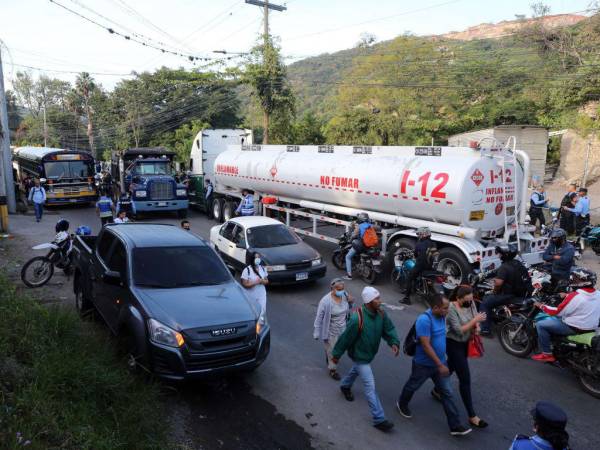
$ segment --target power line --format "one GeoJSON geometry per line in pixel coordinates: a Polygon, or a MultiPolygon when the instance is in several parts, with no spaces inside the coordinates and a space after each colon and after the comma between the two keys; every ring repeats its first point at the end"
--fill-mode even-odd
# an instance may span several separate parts
{"type": "MultiPolygon", "coordinates": [[[[219,58],[204,57],[188,54],[182,52],[169,50],[169,49],[143,41],[139,39],[120,32],[104,25],[74,10],[69,8],[55,0],[48,0],[52,3],[79,17],[84,20],[104,29],[111,34],[122,37],[126,40],[134,42],[143,46],[176,56],[183,57],[193,62],[196,61],[212,61],[219,58]]],[[[230,60],[233,57],[229,57],[230,60]]]]}
{"type": "Polygon", "coordinates": [[[10,64],[13,66],[25,68],[39,71],[56,73],[79,74],[85,72],[91,75],[106,76],[117,76],[121,77],[132,76],[136,75],[133,73],[120,73],[98,72],[91,72],[84,70],[77,71],[71,70],[59,70],[43,68],[27,65],[15,63],[10,64]]]}

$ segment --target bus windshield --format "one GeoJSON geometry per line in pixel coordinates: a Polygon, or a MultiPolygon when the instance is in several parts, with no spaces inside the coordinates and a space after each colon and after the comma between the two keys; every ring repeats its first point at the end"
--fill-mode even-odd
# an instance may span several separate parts
{"type": "Polygon", "coordinates": [[[94,176],[93,166],[90,162],[82,161],[58,161],[56,162],[48,162],[44,163],[45,176],[49,179],[58,180],[65,178],[85,178],[94,176]]]}
{"type": "Polygon", "coordinates": [[[139,162],[136,166],[135,172],[139,175],[170,175],[170,162],[139,162]]]}

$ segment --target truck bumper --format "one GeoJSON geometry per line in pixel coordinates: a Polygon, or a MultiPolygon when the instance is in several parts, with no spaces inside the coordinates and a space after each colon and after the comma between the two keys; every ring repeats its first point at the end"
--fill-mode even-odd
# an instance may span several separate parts
{"type": "Polygon", "coordinates": [[[303,283],[314,281],[325,276],[326,272],[326,263],[322,263],[316,266],[305,269],[299,269],[268,272],[269,285],[275,285],[303,283]]]}
{"type": "Polygon", "coordinates": [[[98,197],[94,195],[88,196],[66,197],[47,197],[46,205],[54,205],[75,204],[79,204],[95,202],[97,201],[98,197]]]}
{"type": "Polygon", "coordinates": [[[270,328],[268,327],[258,337],[256,345],[248,351],[232,352],[225,354],[214,355],[209,352],[194,354],[187,353],[175,348],[150,343],[151,364],[153,369],[153,373],[160,378],[177,381],[208,378],[234,372],[250,371],[261,365],[267,357],[270,351],[270,328]]]}
{"type": "Polygon", "coordinates": [[[183,210],[188,209],[189,203],[188,199],[182,200],[166,200],[162,201],[148,200],[137,200],[133,200],[131,204],[133,213],[155,211],[172,211],[183,210]]]}

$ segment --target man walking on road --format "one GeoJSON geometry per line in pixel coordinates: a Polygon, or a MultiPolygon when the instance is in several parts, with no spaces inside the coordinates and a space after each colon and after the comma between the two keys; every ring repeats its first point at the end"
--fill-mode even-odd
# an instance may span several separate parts
{"type": "Polygon", "coordinates": [[[40,180],[35,178],[34,185],[29,192],[28,200],[33,203],[36,218],[36,222],[40,222],[42,218],[43,212],[43,206],[46,201],[46,193],[44,188],[40,184],[40,180]]]}
{"type": "Polygon", "coordinates": [[[362,291],[363,306],[354,313],[348,323],[346,329],[339,338],[332,352],[332,363],[337,364],[342,355],[347,351],[349,356],[353,360],[353,365],[349,373],[342,379],[340,388],[346,400],[353,401],[354,397],[351,388],[358,375],[361,377],[371,413],[373,418],[373,426],[382,431],[388,431],[393,428],[393,423],[386,420],[384,411],[376,391],[374,377],[370,363],[374,358],[377,352],[382,338],[386,341],[396,357],[399,353],[399,340],[393,323],[381,308],[380,294],[375,288],[367,286],[362,291]]]}
{"type": "Polygon", "coordinates": [[[415,392],[429,379],[433,381],[436,391],[440,393],[443,406],[451,434],[457,436],[465,435],[471,432],[471,428],[466,428],[461,424],[458,410],[455,404],[450,383],[450,374],[446,360],[446,327],[445,318],[449,309],[449,300],[441,295],[433,298],[431,308],[417,318],[415,325],[417,344],[412,364],[412,371],[409,379],[406,383],[396,404],[399,413],[405,418],[412,419],[412,414],[409,408],[409,404],[415,392]]]}

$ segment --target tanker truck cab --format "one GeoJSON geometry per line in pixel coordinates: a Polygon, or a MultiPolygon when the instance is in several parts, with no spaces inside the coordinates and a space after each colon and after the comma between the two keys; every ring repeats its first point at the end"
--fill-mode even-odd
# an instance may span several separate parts
{"type": "Polygon", "coordinates": [[[129,192],[131,196],[133,214],[137,214],[156,211],[176,211],[179,217],[186,217],[188,205],[187,189],[185,185],[177,182],[172,171],[172,166],[175,153],[161,147],[155,148],[135,148],[113,153],[112,163],[113,177],[118,182],[118,188],[121,193],[129,192]]]}
{"type": "Polygon", "coordinates": [[[269,284],[288,284],[314,281],[325,276],[326,272],[326,265],[323,261],[320,254],[301,239],[288,227],[277,220],[261,216],[247,216],[232,219],[211,229],[210,236],[210,242],[226,263],[230,267],[240,272],[248,265],[250,256],[255,253],[259,254],[268,273],[269,284]]]}

